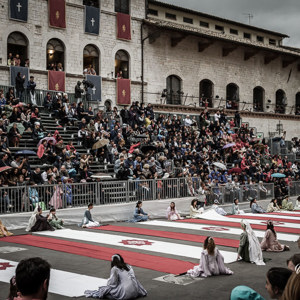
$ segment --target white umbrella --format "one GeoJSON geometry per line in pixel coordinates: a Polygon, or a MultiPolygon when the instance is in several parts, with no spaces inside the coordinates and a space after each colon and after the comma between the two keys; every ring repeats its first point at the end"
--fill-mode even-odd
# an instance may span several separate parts
{"type": "Polygon", "coordinates": [[[213,165],[220,169],[225,170],[228,168],[222,163],[218,162],[214,162],[213,165]]]}

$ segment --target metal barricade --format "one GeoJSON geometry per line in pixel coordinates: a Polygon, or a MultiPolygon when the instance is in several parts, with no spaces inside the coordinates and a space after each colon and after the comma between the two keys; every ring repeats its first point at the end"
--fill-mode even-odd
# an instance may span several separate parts
{"type": "Polygon", "coordinates": [[[30,210],[27,191],[25,186],[19,186],[17,187],[1,187],[0,190],[0,214],[8,213],[25,212],[30,210]]]}
{"type": "Polygon", "coordinates": [[[289,196],[300,196],[300,181],[292,181],[288,186],[289,196]]]}

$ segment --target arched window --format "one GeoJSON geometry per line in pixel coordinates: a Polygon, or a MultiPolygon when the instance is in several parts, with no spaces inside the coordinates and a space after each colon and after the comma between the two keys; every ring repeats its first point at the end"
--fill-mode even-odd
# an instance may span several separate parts
{"type": "Polygon", "coordinates": [[[211,80],[205,79],[200,82],[200,93],[199,91],[200,99],[200,106],[205,106],[207,102],[208,103],[208,107],[212,107],[212,100],[214,96],[214,85],[211,80]]]}
{"type": "Polygon", "coordinates": [[[87,6],[91,6],[99,8],[99,0],[83,0],[83,5],[87,6]]]}
{"type": "Polygon", "coordinates": [[[111,112],[112,111],[112,107],[111,103],[112,103],[110,99],[106,99],[108,100],[105,100],[104,105],[106,113],[107,112],[111,112]]]}
{"type": "Polygon", "coordinates": [[[7,56],[10,61],[12,57],[14,57],[19,58],[21,63],[20,64],[21,66],[25,66],[25,61],[29,58],[28,47],[28,40],[25,35],[19,32],[13,32],[8,36],[7,43],[7,56]]]}
{"type": "Polygon", "coordinates": [[[116,53],[115,58],[115,77],[120,78],[129,78],[129,56],[127,52],[123,50],[120,50],[116,53]]]}
{"type": "Polygon", "coordinates": [[[65,71],[65,66],[64,62],[65,58],[64,56],[65,48],[63,42],[58,39],[52,39],[48,41],[47,46],[47,69],[50,70],[61,70],[65,71]]]}
{"type": "Polygon", "coordinates": [[[296,95],[295,100],[295,113],[296,115],[300,115],[300,93],[299,91],[296,95]]]}
{"type": "Polygon", "coordinates": [[[258,86],[253,89],[253,110],[257,112],[261,112],[264,111],[263,107],[264,103],[264,89],[262,87],[258,86]]]}
{"type": "Polygon", "coordinates": [[[287,103],[287,100],[285,92],[281,89],[280,89],[276,91],[276,102],[275,113],[285,114],[286,107],[287,103]]]}
{"type": "Polygon", "coordinates": [[[95,71],[97,75],[100,73],[99,70],[99,51],[97,47],[93,45],[89,44],[90,45],[85,46],[83,53],[83,68],[86,69],[90,67],[92,67],[95,71]]]}
{"type": "Polygon", "coordinates": [[[181,103],[182,94],[181,87],[181,79],[177,76],[173,75],[169,75],[171,76],[168,76],[166,81],[167,87],[167,104],[171,104],[180,105],[181,103]]]}
{"type": "Polygon", "coordinates": [[[128,0],[115,0],[115,12],[118,12],[126,14],[130,14],[130,1],[128,0]]]}
{"type": "Polygon", "coordinates": [[[226,107],[229,109],[238,109],[239,105],[239,88],[235,83],[231,83],[227,85],[226,90],[226,107]]]}

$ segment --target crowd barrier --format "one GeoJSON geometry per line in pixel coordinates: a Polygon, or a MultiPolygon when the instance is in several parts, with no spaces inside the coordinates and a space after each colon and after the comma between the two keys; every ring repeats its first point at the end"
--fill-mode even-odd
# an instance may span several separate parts
{"type": "MultiPolygon", "coordinates": [[[[174,178],[150,180],[107,181],[65,184],[47,185],[28,185],[13,187],[0,187],[0,214],[33,211],[37,205],[44,209],[48,209],[52,206],[56,208],[77,207],[87,206],[88,203],[93,203],[97,205],[121,203],[152,200],[183,198],[194,197],[210,205],[217,199],[221,204],[232,203],[234,198],[238,198],[240,202],[248,201],[249,197],[256,198],[260,200],[274,197],[274,184],[264,184],[262,188],[257,185],[241,186],[230,188],[225,186],[211,187],[206,190],[204,194],[199,193],[200,183],[200,177],[174,178]]],[[[300,186],[300,182],[294,182],[289,189],[291,195],[295,195],[299,194],[300,186]]]]}

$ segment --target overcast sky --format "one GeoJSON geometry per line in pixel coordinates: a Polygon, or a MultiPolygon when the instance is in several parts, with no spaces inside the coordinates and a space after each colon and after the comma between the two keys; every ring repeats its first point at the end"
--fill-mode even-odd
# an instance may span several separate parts
{"type": "Polygon", "coordinates": [[[160,0],[160,1],[210,14],[243,23],[250,24],[246,14],[252,14],[251,25],[278,32],[289,35],[291,37],[284,39],[284,45],[292,46],[300,48],[300,0],[160,0]]]}

